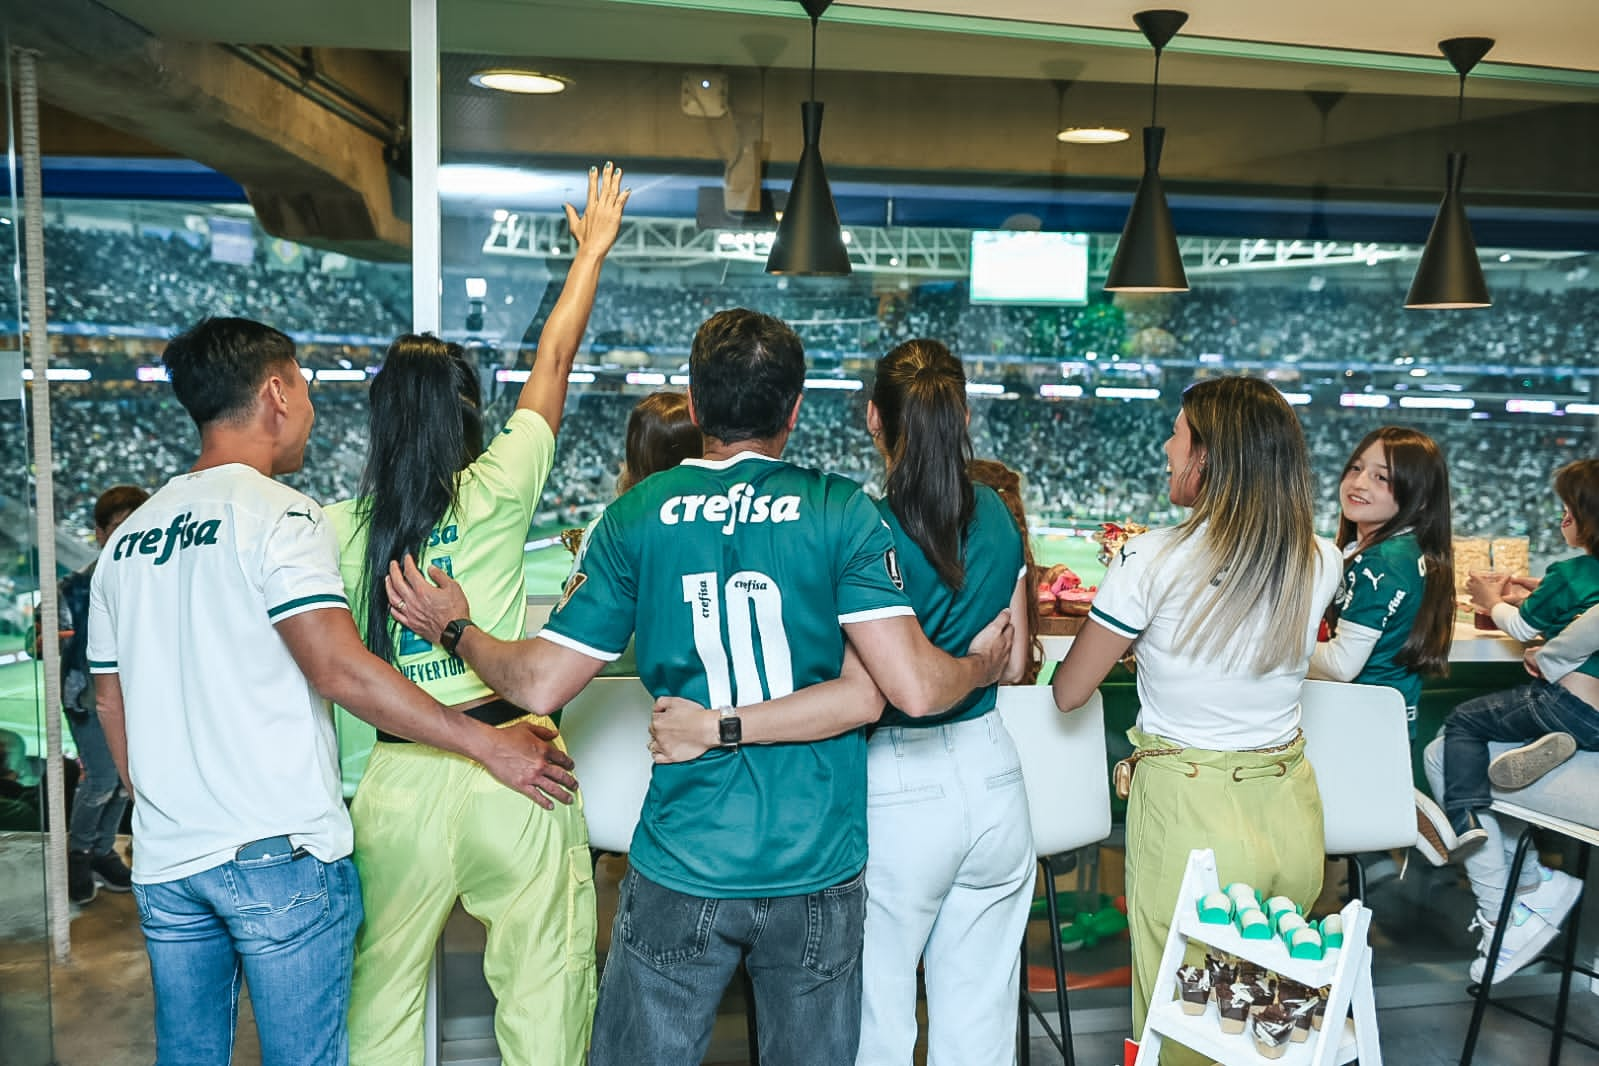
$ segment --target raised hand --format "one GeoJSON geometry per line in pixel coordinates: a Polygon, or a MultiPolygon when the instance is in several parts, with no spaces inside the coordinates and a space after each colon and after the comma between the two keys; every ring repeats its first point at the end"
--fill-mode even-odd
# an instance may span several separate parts
{"type": "Polygon", "coordinates": [[[617,237],[624,208],[632,192],[621,187],[622,169],[607,161],[602,172],[594,166],[590,168],[586,206],[581,217],[571,204],[563,205],[573,237],[578,241],[581,251],[597,254],[603,257],[610,249],[617,237]]]}

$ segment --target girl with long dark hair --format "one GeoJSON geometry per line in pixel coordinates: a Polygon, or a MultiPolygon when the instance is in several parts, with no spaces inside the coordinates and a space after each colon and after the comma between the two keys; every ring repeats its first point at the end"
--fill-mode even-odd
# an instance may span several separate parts
{"type": "Polygon", "coordinates": [[[1318,645],[1312,657],[1309,677],[1393,687],[1404,695],[1414,739],[1416,709],[1424,676],[1446,675],[1455,614],[1449,479],[1443,454],[1431,437],[1407,427],[1385,426],[1371,431],[1359,442],[1344,467],[1340,482],[1341,517],[1336,540],[1346,559],[1342,586],[1330,610],[1331,640],[1318,645]]]}
{"type": "MultiPolygon", "coordinates": [[[[496,997],[495,1036],[507,1066],[581,1064],[586,1051],[594,1001],[595,903],[581,802],[558,790],[538,805],[499,785],[478,766],[453,755],[381,733],[351,808],[366,918],[357,937],[350,1014],[351,1062],[419,1065],[423,1060],[423,1003],[435,943],[457,899],[487,927],[484,973],[496,997]]],[[[500,698],[456,655],[449,635],[436,647],[392,622],[385,580],[390,563],[411,555],[423,566],[438,566],[469,587],[474,624],[506,640],[522,637],[525,614],[523,543],[553,457],[571,367],[587,324],[604,258],[617,235],[628,193],[621,188],[621,170],[607,163],[602,173],[591,167],[585,212],[565,207],[577,248],[559,298],[543,327],[531,373],[505,426],[486,446],[478,373],[461,346],[424,334],[396,338],[370,388],[370,447],[358,498],[327,508],[339,534],[345,587],[367,646],[448,707],[496,725],[524,718],[526,712],[500,698]]],[[[537,718],[554,762],[571,765],[549,720],[537,718]]]]}

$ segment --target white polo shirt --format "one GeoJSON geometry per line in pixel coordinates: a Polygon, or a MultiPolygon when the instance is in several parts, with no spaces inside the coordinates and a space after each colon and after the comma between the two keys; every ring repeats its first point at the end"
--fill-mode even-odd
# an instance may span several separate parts
{"type": "MultiPolygon", "coordinates": [[[[1249,664],[1249,651],[1232,667],[1216,656],[1194,658],[1173,649],[1184,622],[1184,607],[1195,582],[1207,582],[1214,576],[1197,570],[1198,535],[1167,552],[1176,530],[1166,526],[1132,538],[1111,563],[1094,599],[1090,617],[1115,632],[1133,638],[1140,709],[1138,723],[1145,732],[1166,737],[1190,747],[1226,751],[1268,746],[1287,740],[1299,724],[1300,688],[1307,672],[1320,621],[1341,580],[1343,559],[1334,543],[1316,537],[1318,556],[1310,616],[1305,622],[1302,658],[1277,671],[1259,675],[1249,664]]],[[[1265,606],[1230,639],[1246,649],[1258,644],[1271,620],[1265,606]]]]}
{"type": "Polygon", "coordinates": [[[285,834],[325,863],[351,854],[354,832],[342,800],[336,738],[329,710],[296,665],[274,624],[304,612],[321,609],[347,610],[333,530],[317,503],[245,465],[230,464],[176,477],[130,515],[102,551],[91,586],[89,659],[91,672],[118,674],[124,702],[129,768],[134,790],[134,881],[153,884],[183,878],[227,862],[244,842],[285,834]]]}

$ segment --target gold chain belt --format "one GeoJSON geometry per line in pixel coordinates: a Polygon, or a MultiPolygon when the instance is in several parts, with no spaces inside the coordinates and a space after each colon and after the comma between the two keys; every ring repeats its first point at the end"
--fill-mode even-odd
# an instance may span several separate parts
{"type": "MultiPolygon", "coordinates": [[[[1138,763],[1145,758],[1177,755],[1189,749],[1183,747],[1138,749],[1131,756],[1116,763],[1111,773],[1117,796],[1125,801],[1129,797],[1133,774],[1138,763]]],[[[1272,746],[1247,749],[1241,749],[1239,753],[1262,754],[1273,754],[1289,750],[1303,738],[1302,729],[1296,728],[1295,732],[1288,741],[1272,746]]],[[[1198,764],[1191,764],[1194,769],[1186,776],[1197,777],[1199,770],[1198,764]]],[[[1286,767],[1282,767],[1278,777],[1286,773],[1286,767]]],[[[1235,767],[1234,780],[1239,780],[1235,767]]]]}

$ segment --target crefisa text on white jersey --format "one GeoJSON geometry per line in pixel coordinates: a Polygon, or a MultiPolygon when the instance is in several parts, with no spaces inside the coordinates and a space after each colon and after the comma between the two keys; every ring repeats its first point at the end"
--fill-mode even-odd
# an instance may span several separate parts
{"type": "Polygon", "coordinates": [[[684,494],[670,497],[661,506],[658,519],[665,525],[702,521],[722,525],[721,533],[729,536],[737,525],[797,521],[801,516],[800,497],[796,495],[757,495],[748,483],[737,483],[721,495],[684,494]]]}

